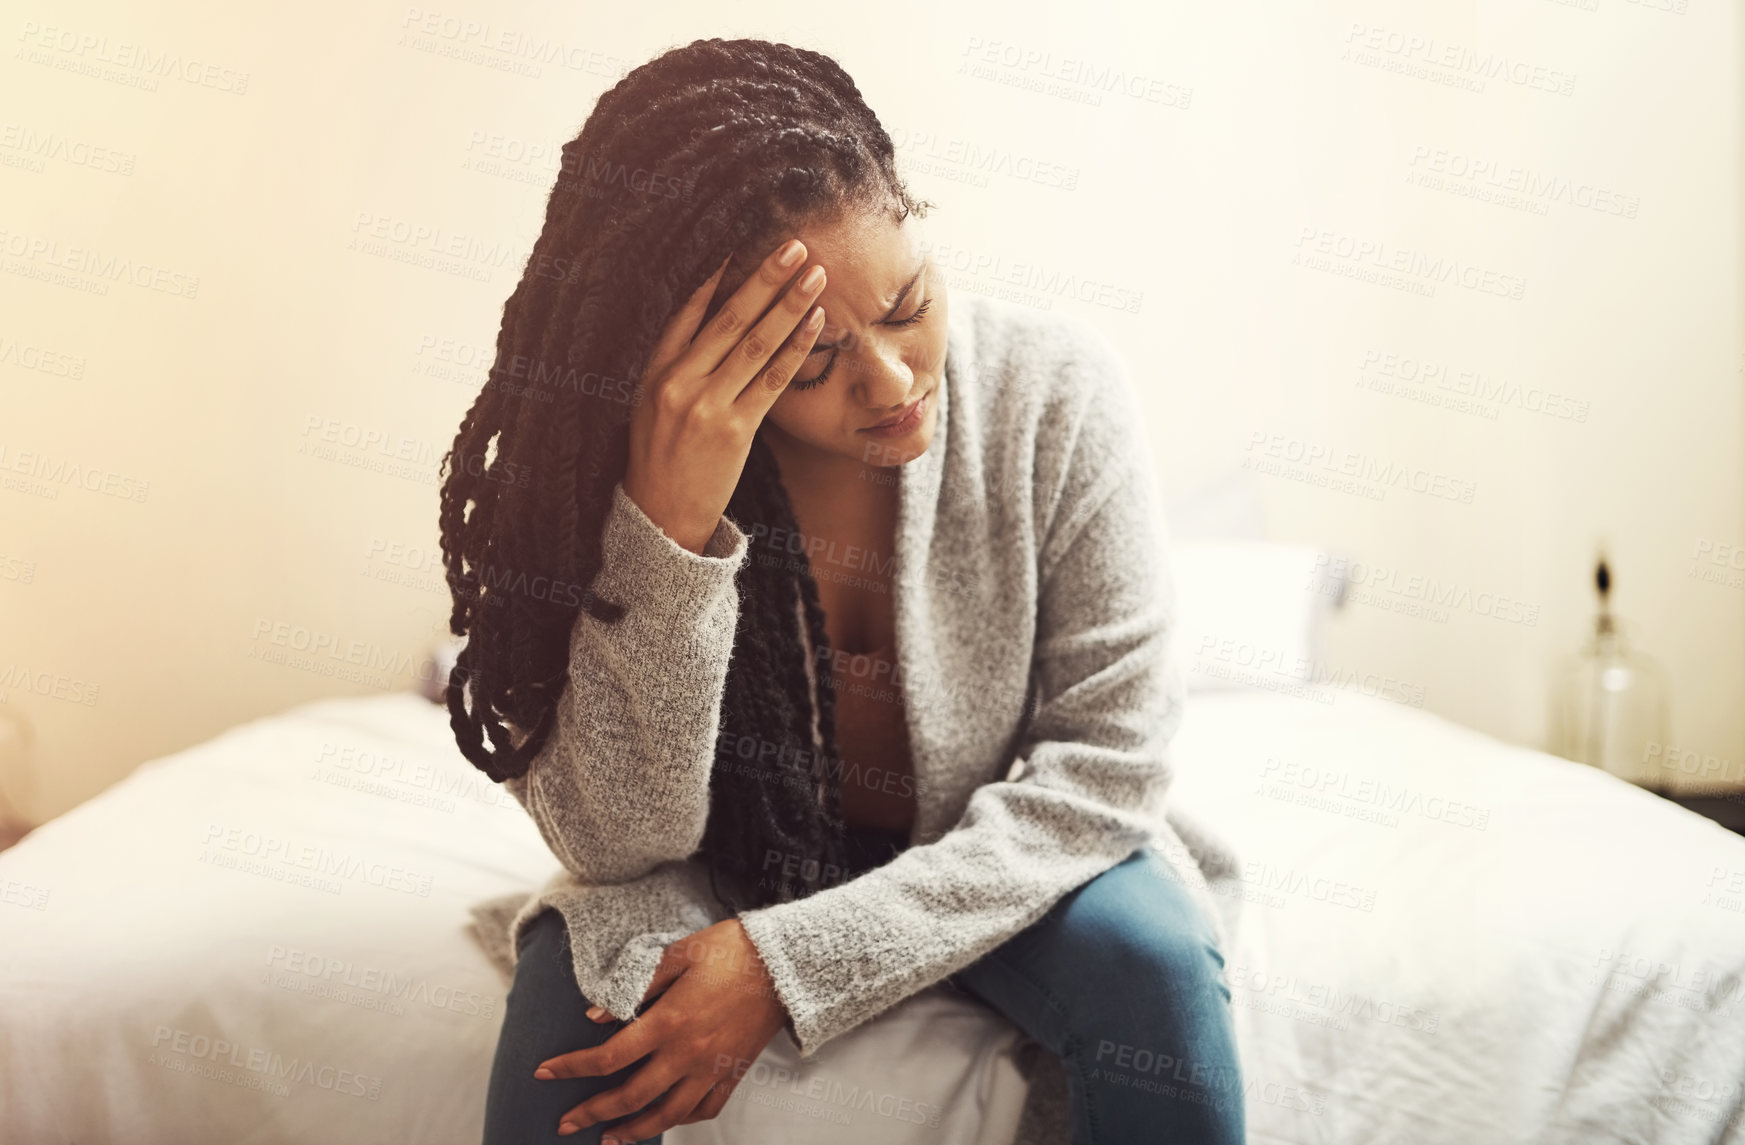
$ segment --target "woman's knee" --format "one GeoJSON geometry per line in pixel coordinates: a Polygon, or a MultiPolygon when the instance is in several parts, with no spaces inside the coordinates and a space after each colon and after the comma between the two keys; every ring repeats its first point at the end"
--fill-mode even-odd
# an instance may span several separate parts
{"type": "Polygon", "coordinates": [[[1131,990],[1140,995],[1147,984],[1169,985],[1172,991],[1219,990],[1227,1003],[1230,993],[1221,976],[1225,960],[1209,920],[1161,857],[1144,849],[1071,893],[1049,917],[1052,932],[1047,941],[1063,963],[1101,989],[1131,990]]]}
{"type": "Polygon", "coordinates": [[[541,911],[523,925],[516,939],[518,963],[529,947],[551,949],[567,945],[567,927],[560,911],[548,908],[541,911]]]}
{"type": "Polygon", "coordinates": [[[515,1041],[524,1052],[538,1053],[542,1058],[597,1043],[607,1035],[602,1026],[585,1017],[591,1004],[577,985],[566,923],[559,911],[548,909],[526,923],[517,937],[517,960],[505,1007],[504,1029],[501,1038],[515,1041]]]}
{"type": "Polygon", "coordinates": [[[530,1142],[582,1142],[599,1140],[597,1129],[575,1137],[561,1137],[555,1132],[563,1114],[605,1086],[602,1078],[540,1080],[532,1077],[537,1064],[554,1056],[599,1044],[617,1027],[585,1018],[589,1003],[576,983],[566,924],[559,912],[548,909],[526,923],[516,939],[517,959],[494,1057],[485,1110],[485,1145],[526,1145],[530,1142]]]}

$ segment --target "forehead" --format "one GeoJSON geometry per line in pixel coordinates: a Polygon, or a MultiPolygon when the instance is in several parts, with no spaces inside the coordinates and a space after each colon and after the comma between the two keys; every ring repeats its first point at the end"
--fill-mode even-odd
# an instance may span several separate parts
{"type": "Polygon", "coordinates": [[[828,274],[824,295],[828,318],[825,336],[838,324],[837,312],[844,307],[850,312],[842,317],[871,321],[881,316],[920,264],[922,257],[916,229],[907,218],[901,224],[884,211],[854,211],[835,221],[801,228],[796,234],[807,247],[807,261],[820,263],[828,274]]]}

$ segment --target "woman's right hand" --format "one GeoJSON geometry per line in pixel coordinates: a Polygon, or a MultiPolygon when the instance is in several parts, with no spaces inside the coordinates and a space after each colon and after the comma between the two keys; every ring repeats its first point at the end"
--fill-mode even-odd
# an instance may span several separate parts
{"type": "Polygon", "coordinates": [[[773,251],[700,332],[702,317],[727,266],[725,261],[669,321],[640,380],[638,399],[630,421],[628,466],[623,482],[626,495],[677,544],[700,555],[714,534],[741,475],[757,427],[797,371],[823,327],[823,309],[811,305],[824,286],[824,268],[815,264],[788,286],[807,251],[796,238],[773,251]],[[779,294],[780,302],[760,320],[759,316],[779,294]]]}

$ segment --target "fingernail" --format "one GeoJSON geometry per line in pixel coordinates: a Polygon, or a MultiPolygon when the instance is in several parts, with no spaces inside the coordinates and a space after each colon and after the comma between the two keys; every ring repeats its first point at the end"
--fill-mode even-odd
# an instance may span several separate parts
{"type": "Polygon", "coordinates": [[[616,1137],[602,1137],[601,1145],[623,1145],[623,1143],[616,1137]]]}
{"type": "Polygon", "coordinates": [[[797,240],[791,240],[778,252],[777,261],[778,265],[784,267],[790,267],[800,260],[802,253],[802,248],[797,240]]]}
{"type": "Polygon", "coordinates": [[[825,316],[824,309],[820,306],[815,306],[812,311],[808,316],[805,323],[805,328],[809,330],[820,328],[823,324],[825,316]]]}
{"type": "Polygon", "coordinates": [[[549,1069],[542,1066],[537,1069],[534,1075],[536,1079],[553,1079],[556,1075],[549,1069]]]}
{"type": "Polygon", "coordinates": [[[586,1012],[587,1016],[592,1020],[600,1020],[606,1013],[601,1006],[595,1005],[589,1008],[586,1012]]]}
{"type": "Polygon", "coordinates": [[[809,291],[817,289],[822,283],[825,273],[824,269],[820,266],[814,264],[802,277],[799,283],[800,290],[809,291]]]}
{"type": "Polygon", "coordinates": [[[558,1131],[559,1135],[568,1135],[573,1134],[579,1131],[581,1127],[575,1123],[565,1122],[559,1125],[558,1131]]]}

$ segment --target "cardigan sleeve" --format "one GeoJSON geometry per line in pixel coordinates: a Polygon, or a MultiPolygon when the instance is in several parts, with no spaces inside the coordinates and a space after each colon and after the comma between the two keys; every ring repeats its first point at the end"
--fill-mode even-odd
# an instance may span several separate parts
{"type": "Polygon", "coordinates": [[[700,847],[709,808],[709,780],[739,606],[735,578],[748,550],[748,536],[725,516],[700,555],[671,540],[618,485],[602,527],[602,567],[591,588],[595,594],[626,608],[616,623],[605,623],[582,611],[571,632],[567,685],[558,702],[553,730],[525,774],[504,784],[527,810],[562,865],[585,884],[623,883],[646,875],[662,863],[685,859],[700,847]]]}
{"type": "Polygon", "coordinates": [[[740,914],[785,1006],[803,1058],[840,1034],[965,967],[1039,919],[1063,895],[1125,859],[1151,836],[1171,773],[1168,744],[1179,722],[1185,693],[1169,652],[1173,599],[1141,413],[1113,350],[1094,345],[1088,365],[1104,379],[1081,409],[1064,473],[1037,474],[1052,507],[1038,543],[1037,632],[1031,666],[1039,705],[1019,744],[1014,777],[979,786],[955,827],[934,842],[912,846],[884,865],[808,897],[740,914]]]}

